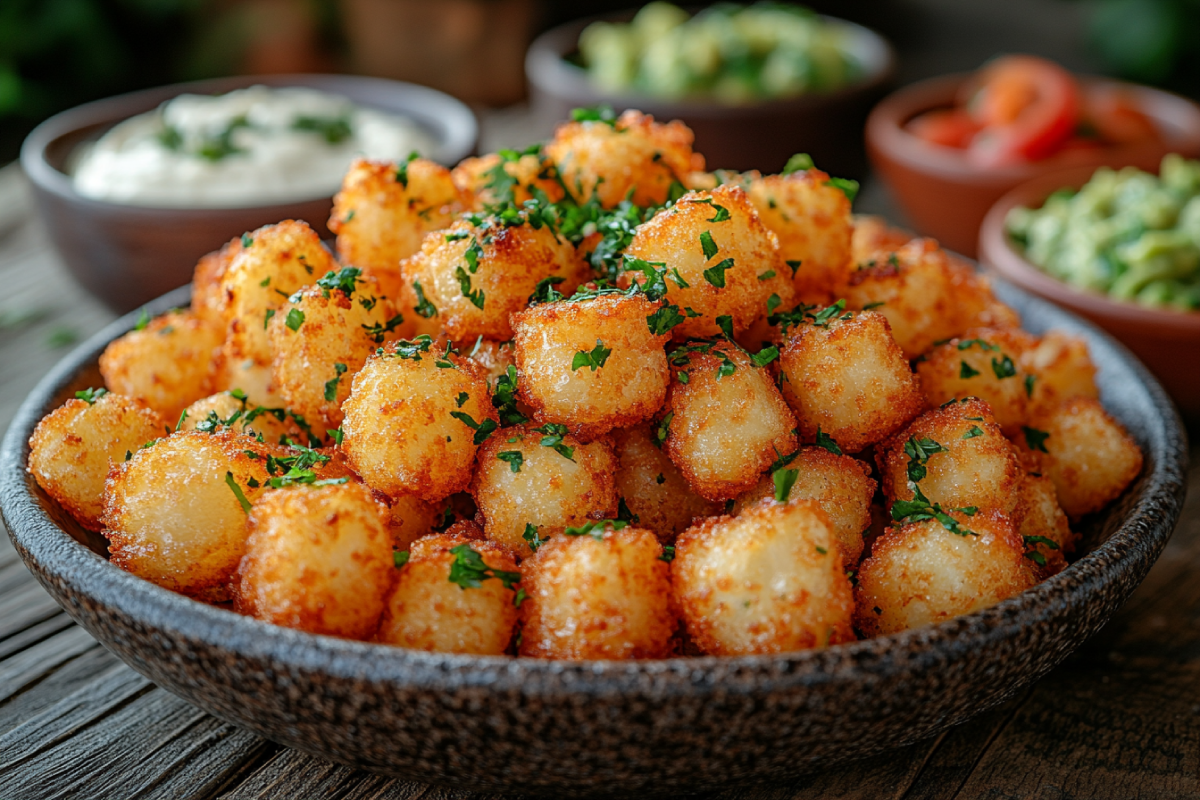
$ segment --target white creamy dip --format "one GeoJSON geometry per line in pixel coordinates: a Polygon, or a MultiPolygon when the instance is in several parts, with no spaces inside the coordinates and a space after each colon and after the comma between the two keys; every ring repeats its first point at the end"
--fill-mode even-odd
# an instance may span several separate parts
{"type": "Polygon", "coordinates": [[[73,173],[76,190],[85,197],[121,203],[170,207],[235,207],[327,197],[336,192],[353,158],[361,156],[399,161],[414,151],[429,155],[435,145],[429,135],[410,120],[357,106],[344,97],[301,87],[272,88],[256,86],[217,96],[180,95],[151,112],[123,121],[79,154],[73,173]]]}

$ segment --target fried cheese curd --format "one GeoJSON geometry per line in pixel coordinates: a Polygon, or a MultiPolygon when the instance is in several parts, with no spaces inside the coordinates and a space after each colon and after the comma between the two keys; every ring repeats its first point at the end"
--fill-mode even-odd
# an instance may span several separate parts
{"type": "Polygon", "coordinates": [[[192,290],[190,309],[195,316],[225,328],[224,310],[226,300],[221,283],[235,247],[240,247],[240,239],[235,239],[219,250],[207,254],[201,257],[193,271],[192,290]]]}
{"type": "Polygon", "coordinates": [[[931,504],[937,504],[946,512],[962,508],[976,508],[1011,515],[1017,504],[1022,471],[1010,447],[986,402],[972,398],[953,402],[923,414],[904,429],[877,445],[875,452],[883,493],[889,504],[917,499],[916,487],[931,504]]]}
{"type": "Polygon", "coordinates": [[[520,608],[522,636],[518,650],[521,655],[541,658],[618,660],[664,658],[670,655],[677,622],[671,604],[670,566],[663,559],[663,549],[653,532],[610,520],[594,522],[552,538],[521,563],[521,585],[527,594],[520,608]]]}
{"type": "Polygon", "coordinates": [[[654,333],[646,321],[660,307],[641,296],[608,295],[585,300],[542,303],[512,316],[519,397],[532,409],[535,421],[563,424],[580,440],[591,441],[617,427],[626,427],[651,418],[663,404],[670,376],[664,346],[670,336],[654,333]]]}
{"type": "Polygon", "coordinates": [[[343,404],[342,445],[351,466],[369,486],[392,498],[413,494],[431,503],[468,487],[477,448],[495,428],[497,418],[483,370],[475,362],[450,350],[443,351],[427,337],[412,341],[400,340],[391,343],[370,356],[361,370],[354,375],[349,396],[343,404]]]}
{"type": "Polygon", "coordinates": [[[735,515],[767,498],[776,499],[782,491],[782,503],[794,500],[812,500],[828,515],[848,569],[852,569],[858,562],[865,547],[864,534],[871,525],[871,506],[877,485],[867,464],[852,457],[836,454],[822,447],[803,447],[783,466],[792,473],[785,475],[783,489],[778,486],[772,474],[765,475],[754,488],[734,502],[731,513],[735,515]],[[794,481],[788,488],[787,481],[794,481]]]}
{"type": "Polygon", "coordinates": [[[253,439],[226,430],[212,433],[185,431],[172,434],[138,451],[110,472],[104,495],[103,533],[109,540],[110,560],[123,569],[166,588],[205,601],[223,601],[229,598],[229,581],[246,549],[247,517],[243,501],[254,502],[263,491],[268,479],[264,457],[247,453],[267,453],[269,448],[253,439]]]}
{"type": "Polygon", "coordinates": [[[562,183],[578,203],[584,203],[594,196],[604,208],[613,208],[626,199],[639,206],[662,205],[670,196],[673,184],[681,184],[693,170],[703,170],[704,158],[692,150],[693,132],[681,122],[656,123],[652,117],[629,109],[615,120],[592,119],[569,122],[559,126],[542,151],[554,163],[562,183]]]}
{"type": "Polygon", "coordinates": [[[876,311],[839,312],[837,305],[819,311],[798,311],[780,354],[781,386],[783,396],[795,414],[802,441],[815,443],[821,434],[831,437],[844,452],[857,453],[895,432],[914,418],[924,405],[918,384],[901,349],[893,339],[887,319],[876,311]]]}
{"type": "Polygon", "coordinates": [[[27,470],[43,490],[54,499],[85,528],[95,531],[102,529],[103,493],[111,465],[121,462],[144,445],[161,437],[169,429],[161,416],[135,399],[99,389],[82,391],[40,420],[29,441],[30,452],[27,470]]]}
{"type": "Polygon", "coordinates": [[[309,442],[314,433],[308,425],[307,421],[281,407],[268,408],[250,403],[246,395],[238,389],[218,393],[199,400],[187,407],[181,415],[177,424],[179,430],[193,430],[199,427],[209,432],[222,427],[229,428],[235,432],[255,438],[261,436],[263,441],[274,444],[283,444],[289,441],[303,444],[309,442]]]}
{"type": "Polygon", "coordinates": [[[722,504],[707,500],[692,490],[681,472],[664,452],[651,424],[643,423],[613,431],[614,450],[619,463],[616,473],[616,486],[618,494],[636,525],[653,531],[663,544],[671,544],[679,533],[691,525],[695,519],[720,513],[722,504]]]}
{"type": "Polygon", "coordinates": [[[513,636],[519,613],[515,601],[522,576],[511,553],[500,545],[480,538],[475,523],[465,522],[456,525],[445,533],[427,536],[414,542],[406,553],[399,551],[397,578],[386,599],[384,615],[374,641],[407,648],[437,652],[483,655],[501,655],[505,653],[513,636]]]}
{"type": "Polygon", "coordinates": [[[805,499],[776,504],[773,499],[748,506],[736,516],[711,517],[684,531],[676,541],[672,572],[673,597],[690,638],[706,655],[741,655],[775,653],[822,647],[855,640],[852,627],[853,595],[832,522],[816,503],[805,499]]]}
{"type": "Polygon", "coordinates": [[[402,263],[403,278],[431,305],[418,313],[436,315],[438,324],[453,340],[475,340],[478,336],[501,341],[512,338],[509,315],[524,308],[542,280],[562,278],[556,289],[567,295],[591,275],[569,241],[559,236],[537,211],[508,209],[513,213],[501,216],[467,215],[446,230],[432,233],[425,237],[420,254],[402,263]]]}
{"type": "Polygon", "coordinates": [[[479,448],[476,469],[470,489],[484,521],[484,535],[523,557],[530,555],[537,542],[559,534],[568,527],[578,527],[591,521],[616,517],[619,510],[615,479],[618,464],[608,440],[600,439],[586,444],[569,434],[564,426],[550,423],[540,426],[528,421],[524,426],[505,427],[496,432],[479,448]]]}
{"type": "Polygon", "coordinates": [[[394,272],[399,261],[416,253],[426,233],[448,227],[464,208],[459,192],[448,169],[430,160],[417,158],[402,162],[360,159],[352,163],[336,196],[328,223],[330,231],[336,234],[336,252],[341,263],[373,271],[394,272]]]}
{"type": "Polygon", "coordinates": [[[1076,397],[1099,399],[1099,392],[1095,382],[1096,368],[1091,360],[1086,343],[1081,339],[1056,331],[1050,331],[1022,353],[1018,367],[1028,375],[1032,376],[1032,389],[1028,403],[1030,415],[1048,412],[1063,402],[1076,397]]]}
{"type": "Polygon", "coordinates": [[[504,201],[504,187],[511,191],[511,202],[518,206],[535,197],[535,193],[553,203],[562,199],[566,193],[557,179],[554,166],[540,154],[540,146],[537,152],[503,151],[465,159],[452,170],[452,177],[459,190],[468,200],[469,210],[480,211],[504,201]]]}
{"type": "Polygon", "coordinates": [[[780,257],[777,236],[763,224],[745,192],[738,186],[720,186],[710,191],[690,192],[637,228],[625,254],[625,272],[619,277],[622,288],[648,280],[646,274],[634,265],[668,265],[665,300],[679,308],[686,318],[670,330],[676,341],[721,334],[718,317],[730,316],[735,334],[745,331],[762,314],[771,293],[765,277],[790,272],[780,257]]]}
{"type": "Polygon", "coordinates": [[[385,498],[389,505],[389,529],[391,534],[393,548],[399,550],[407,550],[412,543],[424,536],[430,535],[442,518],[442,514],[438,507],[422,500],[414,495],[403,495],[393,498],[385,498]]]}
{"type": "Polygon", "coordinates": [[[750,355],[734,344],[726,342],[696,341],[675,348],[669,356],[673,375],[654,435],[695,492],[709,501],[731,500],[755,485],[763,471],[781,455],[793,452],[797,448],[796,420],[767,370],[754,364],[750,355]]]}
{"type": "Polygon", "coordinates": [[[1070,530],[1068,520],[1058,501],[1056,489],[1050,478],[1040,474],[1026,473],[1021,478],[1019,489],[1020,497],[1013,517],[1026,548],[1026,557],[1038,566],[1040,576],[1047,577],[1062,571],[1067,565],[1066,557],[1074,552],[1078,535],[1070,530]]]}
{"type": "Polygon", "coordinates": [[[989,607],[1032,586],[1036,580],[1021,538],[1009,517],[994,511],[979,511],[971,516],[954,510],[950,515],[958,532],[951,531],[938,519],[928,519],[888,529],[872,546],[871,554],[859,565],[855,595],[855,625],[862,634],[871,638],[932,624],[989,607]]]}
{"type": "Polygon", "coordinates": [[[362,484],[349,483],[320,486],[297,486],[266,491],[254,504],[249,515],[249,535],[232,586],[235,611],[271,623],[308,632],[364,640],[376,631],[394,571],[386,508],[362,484]]]}

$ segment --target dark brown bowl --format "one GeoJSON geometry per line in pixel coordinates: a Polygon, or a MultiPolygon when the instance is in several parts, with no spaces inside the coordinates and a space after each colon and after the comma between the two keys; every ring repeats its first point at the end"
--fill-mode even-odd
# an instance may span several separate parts
{"type": "Polygon", "coordinates": [[[634,12],[578,20],[546,31],[532,43],[526,57],[525,72],[531,88],[531,103],[537,119],[546,130],[568,117],[573,108],[608,104],[618,111],[635,108],[662,120],[680,119],[695,132],[695,150],[705,156],[708,169],[758,170],[771,173],[780,172],[791,155],[807,151],[820,168],[834,175],[862,178],[866,167],[861,129],[872,105],[885,93],[895,68],[892,48],[882,37],[866,28],[841,20],[826,19],[846,27],[850,35],[850,46],[864,65],[866,74],[859,82],[830,93],[812,93],[793,98],[742,105],[727,105],[712,101],[674,101],[636,92],[613,93],[595,86],[584,69],[565,59],[577,50],[579,35],[586,26],[595,20],[626,21],[634,12]]]}
{"type": "MultiPolygon", "coordinates": [[[[1142,109],[1154,120],[1164,139],[1056,155],[1040,161],[994,169],[982,169],[968,162],[964,155],[955,149],[927,143],[908,132],[904,126],[921,112],[951,106],[961,85],[972,76],[964,73],[933,78],[907,86],[886,97],[869,115],[866,130],[867,151],[872,164],[919,233],[936,238],[947,248],[975,256],[979,229],[987,210],[1006,192],[1035,177],[1077,165],[1122,167],[1133,166],[1156,172],[1162,157],[1173,151],[1189,157],[1200,157],[1200,106],[1182,97],[1160,90],[1132,84],[1119,84],[1135,94],[1142,109]]],[[[1085,82],[1102,80],[1083,77],[1085,82]]]]}
{"type": "Polygon", "coordinates": [[[1013,244],[1005,229],[1005,217],[1016,206],[1040,207],[1052,192],[1065,188],[1078,189],[1090,180],[1095,168],[1083,166],[1038,177],[1019,186],[1001,197],[985,216],[979,235],[979,250],[981,262],[1009,281],[1034,294],[1041,296],[1090,320],[1118,339],[1137,355],[1158,378],[1186,416],[1200,420],[1200,313],[1157,309],[1113,299],[1105,295],[1076,288],[1047,274],[1025,259],[1019,248],[1013,244]]]}
{"type": "MultiPolygon", "coordinates": [[[[427,653],[300,633],[189,600],[124,572],[104,559],[103,538],[83,533],[27,474],[28,438],[40,418],[82,387],[101,385],[95,360],[108,342],[135,325],[136,315],[127,315],[72,352],[28,395],[0,446],[0,508],[14,544],[30,570],[70,615],[136,671],[216,716],[288,746],[367,770],[482,790],[574,796],[602,794],[647,797],[773,782],[924,739],[994,706],[1050,670],[1106,622],[1142,580],[1169,538],[1184,501],[1187,448],[1179,420],[1163,389],[1127,351],[1096,328],[999,280],[999,296],[1018,310],[1034,333],[1052,326],[1085,337],[1098,366],[1103,402],[1137,440],[1145,455],[1144,472],[1114,505],[1085,522],[1081,557],[1062,573],[990,609],[903,634],[808,651],[766,656],[627,662],[568,662],[427,653]]],[[[182,289],[151,304],[152,314],[188,302],[182,289]]]]}
{"type": "Polygon", "coordinates": [[[306,86],[346,96],[361,105],[408,116],[431,134],[438,147],[432,157],[450,165],[474,151],[479,129],[471,109],[450,96],[425,87],[376,78],[338,75],[280,75],[276,76],[246,76],[165,86],[91,102],[53,116],[33,130],[22,145],[21,164],[32,185],[36,204],[60,256],[82,285],[116,311],[127,312],[189,281],[198,258],[241,233],[285,219],[304,219],[325,238],[329,236],[326,224],[332,205],[331,197],[315,197],[288,203],[229,208],[165,208],[115,203],[84,198],[76,192],[66,169],[69,156],[80,144],[97,138],[118,122],[152,109],[181,93],[221,93],[258,84],[273,86],[306,86]]]}

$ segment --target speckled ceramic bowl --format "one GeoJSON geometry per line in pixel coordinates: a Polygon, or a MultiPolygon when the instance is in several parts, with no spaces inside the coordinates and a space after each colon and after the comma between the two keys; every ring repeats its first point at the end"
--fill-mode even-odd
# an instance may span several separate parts
{"type": "MultiPolygon", "coordinates": [[[[596,794],[643,797],[786,780],[802,773],[920,740],[992,707],[1050,670],[1106,622],[1144,577],[1170,536],[1183,504],[1187,443],[1174,408],[1152,376],[1124,349],[1093,326],[1003,283],[997,289],[1035,332],[1054,326],[1086,337],[1097,364],[1104,405],[1128,428],[1145,452],[1144,472],[1119,501],[1085,525],[1084,555],[1061,574],[993,608],[929,628],[822,650],[771,656],[635,662],[565,662],[432,654],[315,636],[269,625],[186,599],[126,573],[104,560],[102,542],[81,532],[25,473],[29,435],[39,419],[79,388],[100,383],[95,360],[105,345],[136,322],[128,315],[77,349],[32,391],[0,448],[0,506],[16,547],[33,573],[70,615],[139,673],[225,720],[319,757],[416,780],[482,789],[573,796],[596,794]]],[[[187,300],[177,291],[150,306],[157,313],[187,300]]]]}

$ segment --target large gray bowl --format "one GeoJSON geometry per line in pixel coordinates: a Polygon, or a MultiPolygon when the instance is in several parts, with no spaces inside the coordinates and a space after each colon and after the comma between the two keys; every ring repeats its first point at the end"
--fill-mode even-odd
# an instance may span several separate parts
{"type": "MultiPolygon", "coordinates": [[[[1144,472],[1118,502],[1086,524],[1085,554],[1061,574],[993,608],[929,628],[820,650],[770,656],[631,662],[567,662],[431,654],[304,634],[200,604],[125,573],[105,560],[102,541],[81,531],[26,473],[27,441],[38,420],[79,388],[100,384],[95,360],[106,344],[136,323],[133,314],[114,323],[64,359],[27,398],[0,447],[0,507],[16,547],[32,572],[72,617],[139,673],[223,719],[294,748],[347,764],[417,780],[489,790],[640,797],[786,780],[798,774],[920,740],[992,707],[1050,670],[1107,621],[1144,577],[1168,540],[1180,512],[1185,490],[1186,438],[1171,402],[1144,367],[1107,335],[1061,310],[1002,283],[1000,297],[1021,312],[1030,331],[1060,328],[1086,337],[1096,360],[1104,404],[1128,429],[1145,452],[1144,472]]],[[[185,289],[152,303],[154,314],[187,301],[185,289]]]]}

